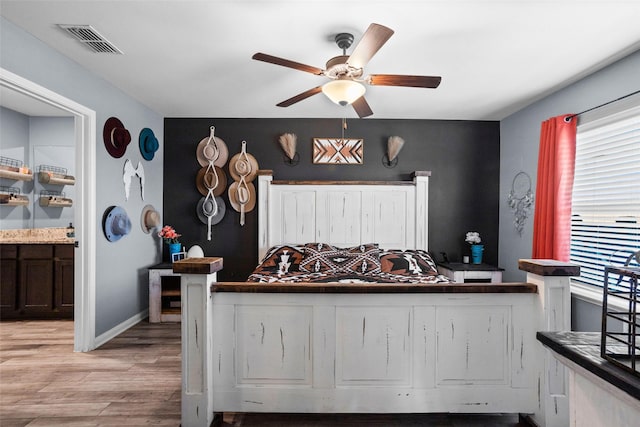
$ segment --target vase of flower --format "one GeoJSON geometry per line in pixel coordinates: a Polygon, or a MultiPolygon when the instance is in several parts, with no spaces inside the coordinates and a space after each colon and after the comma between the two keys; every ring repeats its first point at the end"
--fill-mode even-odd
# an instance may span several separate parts
{"type": "Polygon", "coordinates": [[[482,258],[484,247],[484,245],[478,244],[474,244],[472,245],[471,246],[471,251],[472,263],[475,264],[481,264],[482,262],[482,258]]]}
{"type": "Polygon", "coordinates": [[[467,232],[466,235],[465,241],[471,245],[471,256],[473,264],[482,264],[482,258],[484,247],[484,245],[480,244],[481,240],[478,232],[467,232]]]}
{"type": "Polygon", "coordinates": [[[173,260],[173,254],[181,252],[182,245],[180,244],[182,243],[170,243],[169,245],[168,243],[169,253],[170,259],[173,260]]]}
{"type": "Polygon", "coordinates": [[[173,261],[173,254],[181,252],[182,246],[178,239],[182,235],[177,233],[171,226],[165,225],[158,234],[168,246],[169,250],[169,257],[170,261],[173,261]]]}

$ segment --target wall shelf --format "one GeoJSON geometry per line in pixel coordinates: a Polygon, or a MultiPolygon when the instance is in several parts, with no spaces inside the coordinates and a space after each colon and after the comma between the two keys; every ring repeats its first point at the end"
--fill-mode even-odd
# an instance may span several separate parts
{"type": "Polygon", "coordinates": [[[73,205],[72,199],[65,197],[64,193],[60,192],[50,191],[44,190],[40,192],[39,204],[43,207],[69,207],[73,205]]]}
{"type": "Polygon", "coordinates": [[[0,186],[0,205],[11,206],[24,206],[29,204],[29,200],[27,196],[20,194],[21,192],[19,188],[13,187],[0,186]]]}
{"type": "Polygon", "coordinates": [[[22,195],[4,194],[0,194],[0,205],[13,206],[25,206],[29,204],[29,201],[27,197],[22,195]]]}
{"type": "Polygon", "coordinates": [[[40,183],[56,185],[75,185],[75,177],[67,174],[67,169],[59,167],[46,165],[40,165],[38,169],[38,180],[40,183]]]}
{"type": "Polygon", "coordinates": [[[29,181],[33,180],[33,174],[31,170],[24,166],[22,161],[6,157],[0,156],[0,178],[6,178],[16,180],[29,181]]]}

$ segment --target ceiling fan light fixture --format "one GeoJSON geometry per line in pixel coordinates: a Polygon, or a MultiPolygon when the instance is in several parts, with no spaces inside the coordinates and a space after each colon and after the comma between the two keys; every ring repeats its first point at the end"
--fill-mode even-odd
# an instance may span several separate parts
{"type": "Polygon", "coordinates": [[[322,86],[322,92],[335,103],[344,106],[351,104],[364,95],[366,90],[365,86],[358,82],[351,80],[340,79],[338,80],[334,80],[327,83],[322,86]]]}

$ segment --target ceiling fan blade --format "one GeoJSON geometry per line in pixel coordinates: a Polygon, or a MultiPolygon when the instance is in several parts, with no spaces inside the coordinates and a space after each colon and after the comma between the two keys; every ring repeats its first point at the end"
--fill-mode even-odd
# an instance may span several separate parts
{"type": "Polygon", "coordinates": [[[322,91],[322,85],[317,87],[313,88],[299,94],[293,97],[281,102],[276,105],[282,107],[287,107],[298,102],[303,100],[309,97],[319,93],[322,91]]]}
{"type": "Polygon", "coordinates": [[[356,68],[363,68],[377,52],[387,41],[394,33],[394,31],[384,26],[378,24],[372,23],[365,32],[362,38],[358,43],[347,61],[347,64],[356,68]]]}
{"type": "Polygon", "coordinates": [[[441,76],[421,76],[401,75],[379,74],[371,75],[367,78],[367,82],[371,85],[388,86],[403,86],[410,87],[433,88],[437,88],[441,81],[441,76]]]}
{"type": "Polygon", "coordinates": [[[373,114],[373,112],[364,97],[365,96],[362,96],[352,103],[352,105],[354,109],[360,118],[363,118],[369,116],[373,114]]]}
{"type": "Polygon", "coordinates": [[[252,56],[252,59],[274,64],[298,70],[318,75],[322,75],[324,71],[322,69],[304,64],[270,55],[262,53],[257,53],[252,56]]]}

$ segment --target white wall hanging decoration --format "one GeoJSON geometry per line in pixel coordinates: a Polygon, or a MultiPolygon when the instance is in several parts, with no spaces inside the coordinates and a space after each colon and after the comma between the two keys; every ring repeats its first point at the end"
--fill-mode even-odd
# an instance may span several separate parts
{"type": "Polygon", "coordinates": [[[229,172],[235,182],[229,187],[228,194],[230,203],[234,210],[240,212],[240,225],[244,227],[245,221],[245,214],[251,211],[255,208],[256,200],[256,192],[255,187],[252,181],[256,178],[259,167],[257,161],[253,155],[247,153],[246,148],[246,141],[242,141],[241,152],[233,156],[229,162],[229,172]]]}
{"type": "Polygon", "coordinates": [[[141,195],[142,200],[144,200],[144,186],[145,180],[144,169],[140,161],[135,169],[128,158],[125,162],[123,170],[123,180],[125,191],[125,200],[129,201],[128,200],[130,195],[130,188],[132,179],[135,175],[139,178],[141,195]]]}
{"type": "Polygon", "coordinates": [[[210,136],[201,140],[196,150],[196,156],[199,163],[202,167],[198,173],[196,179],[196,185],[200,193],[205,197],[201,198],[196,207],[196,213],[200,220],[207,224],[207,240],[212,241],[212,226],[218,224],[222,219],[226,211],[226,206],[223,199],[218,196],[224,192],[227,180],[222,168],[227,161],[228,157],[228,149],[224,141],[215,135],[215,126],[210,126],[210,136]]]}
{"type": "Polygon", "coordinates": [[[512,182],[512,187],[507,199],[508,204],[515,216],[513,223],[516,230],[521,237],[522,235],[524,225],[534,202],[534,196],[532,192],[532,185],[530,176],[526,173],[522,171],[516,174],[512,182]]]}

